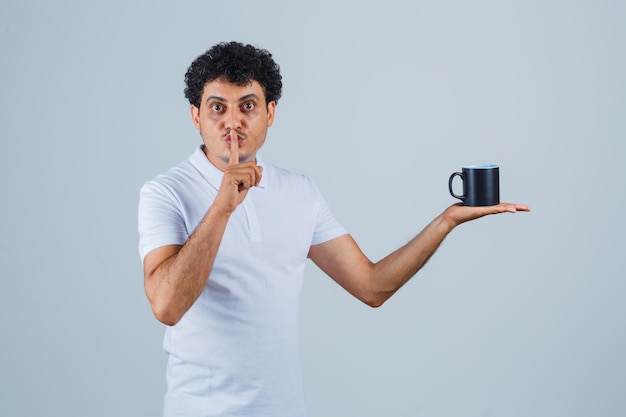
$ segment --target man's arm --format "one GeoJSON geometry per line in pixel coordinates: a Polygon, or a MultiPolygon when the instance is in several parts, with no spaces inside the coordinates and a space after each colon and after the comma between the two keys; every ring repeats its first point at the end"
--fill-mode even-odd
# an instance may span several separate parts
{"type": "Polygon", "coordinates": [[[239,164],[238,153],[238,142],[236,137],[231,140],[230,160],[215,200],[185,245],[169,245],[158,248],[147,254],[144,259],[144,287],[155,317],[164,324],[173,325],[177,323],[197,299],[206,284],[230,216],[245,197],[252,186],[257,186],[261,179],[261,168],[253,162],[239,164]]]}
{"type": "Polygon", "coordinates": [[[452,205],[436,218],[408,243],[376,263],[371,262],[363,253],[350,235],[345,235],[324,243],[312,246],[309,253],[310,259],[339,284],[361,301],[373,307],[380,306],[421,269],[451,231],[458,225],[487,215],[507,212],[530,211],[529,207],[519,204],[502,203],[496,206],[486,207],[470,207],[459,205],[452,205]]]}
{"type": "Polygon", "coordinates": [[[148,253],[144,259],[144,288],[155,316],[158,320],[167,325],[175,325],[192,305],[201,293],[205,285],[219,247],[230,214],[211,207],[187,242],[183,245],[169,245],[158,248],[148,253]]]}

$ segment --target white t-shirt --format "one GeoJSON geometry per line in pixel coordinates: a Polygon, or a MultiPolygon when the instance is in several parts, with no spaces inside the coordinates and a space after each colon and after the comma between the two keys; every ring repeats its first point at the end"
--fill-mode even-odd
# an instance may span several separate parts
{"type": "MultiPolygon", "coordinates": [[[[299,321],[300,299],[305,264],[310,246],[330,240],[346,233],[345,229],[335,220],[315,184],[308,178],[262,162],[258,157],[256,162],[264,168],[260,186],[252,188],[230,218],[205,289],[177,325],[165,329],[164,348],[169,355],[167,370],[167,392],[165,397],[164,416],[206,417],[211,416],[240,416],[303,417],[307,415],[304,398],[301,370],[299,321]]],[[[141,188],[139,206],[139,251],[142,259],[152,250],[168,244],[184,244],[202,219],[215,198],[223,173],[208,161],[200,146],[187,160],[147,183],[141,188]]]]}

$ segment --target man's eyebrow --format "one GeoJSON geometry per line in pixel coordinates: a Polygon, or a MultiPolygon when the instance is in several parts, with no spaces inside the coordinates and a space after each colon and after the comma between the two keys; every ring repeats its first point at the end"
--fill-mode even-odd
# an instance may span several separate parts
{"type": "Polygon", "coordinates": [[[225,99],[218,96],[209,96],[206,100],[207,103],[212,100],[224,102],[226,101],[225,99]]]}
{"type": "MultiPolygon", "coordinates": [[[[241,98],[237,101],[242,102],[250,99],[259,100],[259,98],[256,94],[252,93],[241,97],[241,98]]],[[[206,100],[207,103],[211,101],[213,101],[226,102],[227,100],[221,97],[217,96],[209,96],[206,100]]]]}
{"type": "Polygon", "coordinates": [[[245,101],[251,99],[259,100],[259,98],[256,94],[252,93],[247,95],[246,95],[240,98],[239,100],[240,102],[245,101]]]}

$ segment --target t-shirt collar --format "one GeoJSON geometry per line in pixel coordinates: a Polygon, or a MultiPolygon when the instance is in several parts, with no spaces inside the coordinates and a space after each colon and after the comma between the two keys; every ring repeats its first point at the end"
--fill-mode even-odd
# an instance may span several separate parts
{"type": "MultiPolygon", "coordinates": [[[[190,158],[192,163],[198,170],[201,174],[214,188],[219,189],[223,176],[223,172],[210,162],[204,153],[204,145],[199,145],[190,158]]],[[[263,168],[263,174],[258,187],[265,188],[269,185],[269,179],[268,177],[269,173],[265,165],[259,155],[257,154],[256,158],[257,164],[263,168]]]]}

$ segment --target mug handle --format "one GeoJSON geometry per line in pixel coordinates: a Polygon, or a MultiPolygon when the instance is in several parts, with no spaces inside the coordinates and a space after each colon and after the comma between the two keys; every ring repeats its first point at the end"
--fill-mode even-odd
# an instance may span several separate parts
{"type": "Polygon", "coordinates": [[[463,174],[460,172],[456,172],[452,174],[449,179],[449,191],[452,196],[463,201],[465,197],[465,195],[461,195],[461,196],[455,194],[452,188],[453,179],[457,176],[459,176],[463,181],[463,174]]]}

